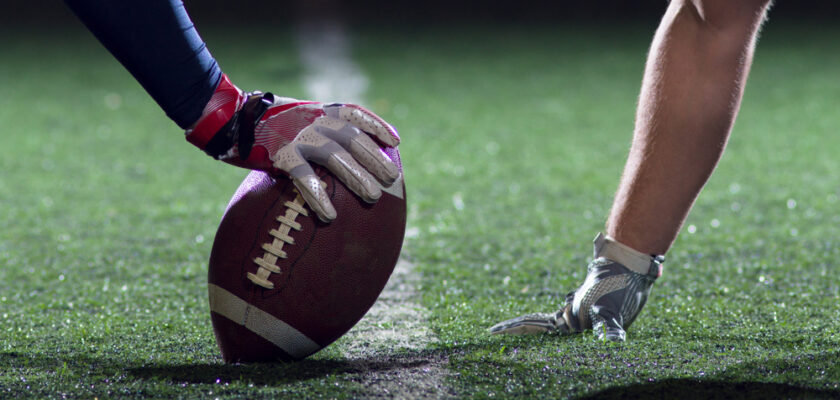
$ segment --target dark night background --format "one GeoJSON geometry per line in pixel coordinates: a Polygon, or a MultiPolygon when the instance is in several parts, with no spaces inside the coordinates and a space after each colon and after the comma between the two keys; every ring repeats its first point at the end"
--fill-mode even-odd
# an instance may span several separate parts
{"type": "MultiPolygon", "coordinates": [[[[452,24],[462,22],[520,23],[536,22],[547,23],[554,21],[583,22],[639,22],[656,21],[667,6],[666,0],[606,0],[577,2],[567,1],[540,1],[496,2],[428,0],[418,1],[370,0],[349,2],[317,0],[285,1],[250,0],[185,0],[187,8],[197,23],[230,24],[261,24],[281,23],[292,19],[303,10],[325,3],[338,4],[328,6],[354,23],[361,24],[374,23],[383,24],[410,23],[415,25],[426,24],[452,24]]],[[[61,1],[38,1],[32,2],[0,0],[4,11],[0,17],[0,23],[7,27],[21,25],[43,30],[59,29],[75,22],[72,16],[61,1]]],[[[770,15],[771,20],[794,21],[823,21],[827,23],[840,21],[840,0],[780,0],[774,5],[770,15]]]]}

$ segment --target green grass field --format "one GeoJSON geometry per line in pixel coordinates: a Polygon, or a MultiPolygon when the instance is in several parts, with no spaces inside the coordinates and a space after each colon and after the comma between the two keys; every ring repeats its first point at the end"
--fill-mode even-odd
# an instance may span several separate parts
{"type": "MultiPolygon", "coordinates": [[[[763,34],[741,112],[727,154],[699,200],[671,252],[647,306],[622,345],[596,342],[592,336],[499,337],[486,335],[486,328],[499,320],[530,311],[553,311],[583,278],[594,235],[601,229],[625,158],[646,49],[654,27],[506,27],[369,29],[356,31],[355,59],[370,76],[369,106],[400,129],[409,200],[409,231],[403,254],[422,274],[417,301],[430,310],[430,327],[439,340],[421,351],[396,348],[373,368],[393,372],[409,366],[398,359],[434,360],[448,370],[439,393],[463,398],[520,397],[569,398],[639,396],[765,398],[835,398],[840,396],[840,274],[837,270],[840,192],[840,96],[838,28],[775,25],[771,22],[763,34]]],[[[0,398],[296,397],[345,398],[375,397],[360,375],[371,372],[342,354],[346,339],[301,363],[269,365],[224,365],[216,350],[206,302],[206,264],[216,228],[227,200],[247,172],[213,161],[192,147],[127,72],[79,27],[59,35],[31,34],[4,45],[0,67],[0,116],[4,139],[0,156],[0,398]]],[[[301,67],[290,37],[278,37],[271,52],[259,51],[248,31],[225,32],[209,30],[203,34],[223,68],[239,85],[302,98],[301,67]]]]}

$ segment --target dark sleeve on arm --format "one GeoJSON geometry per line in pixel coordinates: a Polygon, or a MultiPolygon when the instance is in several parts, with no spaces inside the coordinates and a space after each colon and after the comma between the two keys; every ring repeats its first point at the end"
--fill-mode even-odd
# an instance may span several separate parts
{"type": "Polygon", "coordinates": [[[65,2],[99,40],[139,82],[173,121],[183,128],[187,128],[198,119],[204,107],[212,95],[221,78],[222,72],[193,25],[181,0],[65,0],[65,2]]]}

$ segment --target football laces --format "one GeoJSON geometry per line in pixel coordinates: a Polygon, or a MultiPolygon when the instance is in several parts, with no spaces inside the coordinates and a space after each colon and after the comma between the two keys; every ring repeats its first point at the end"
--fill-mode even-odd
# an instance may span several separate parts
{"type": "Polygon", "coordinates": [[[294,245],[294,239],[290,234],[291,230],[302,231],[302,225],[296,221],[297,217],[301,215],[307,217],[309,213],[304,206],[305,202],[303,198],[295,188],[296,197],[291,201],[286,201],[284,205],[286,209],[284,214],[278,215],[275,219],[279,224],[278,228],[270,230],[269,234],[272,236],[272,241],[261,245],[264,253],[261,257],[254,258],[253,261],[258,267],[256,273],[247,272],[247,278],[257,285],[267,289],[274,289],[274,284],[268,279],[272,273],[278,274],[282,272],[281,268],[277,264],[278,261],[287,258],[287,252],[282,248],[287,245],[294,245]]]}

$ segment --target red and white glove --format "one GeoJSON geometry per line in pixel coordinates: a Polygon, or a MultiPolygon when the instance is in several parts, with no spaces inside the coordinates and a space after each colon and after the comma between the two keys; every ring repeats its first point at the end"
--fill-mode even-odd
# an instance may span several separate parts
{"type": "Polygon", "coordinates": [[[288,174],[304,199],[322,221],[328,222],[336,218],[336,212],[309,161],[325,166],[365,202],[373,203],[379,199],[382,190],[375,180],[389,187],[400,175],[399,169],[370,136],[374,137],[387,146],[396,147],[400,140],[395,129],[375,114],[357,105],[349,104],[326,104],[280,97],[260,92],[245,93],[231,83],[224,74],[222,80],[195,125],[186,132],[186,139],[212,157],[243,168],[265,171],[275,175],[283,173],[288,174]]]}

